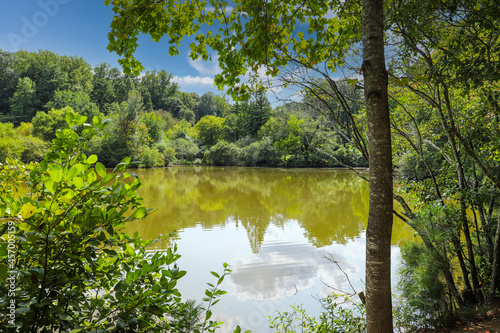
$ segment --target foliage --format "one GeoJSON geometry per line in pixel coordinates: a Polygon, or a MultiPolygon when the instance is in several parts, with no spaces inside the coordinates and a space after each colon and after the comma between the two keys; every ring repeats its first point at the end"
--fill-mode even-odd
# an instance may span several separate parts
{"type": "Polygon", "coordinates": [[[254,142],[241,148],[239,156],[240,164],[247,166],[273,166],[271,167],[280,166],[282,163],[281,154],[275,147],[269,138],[265,137],[262,140],[254,142]]]}
{"type": "Polygon", "coordinates": [[[210,147],[214,145],[223,138],[224,132],[224,119],[222,118],[210,115],[207,115],[200,119],[193,128],[193,132],[195,133],[195,138],[200,141],[201,145],[206,145],[204,146],[210,147]]]}
{"type": "Polygon", "coordinates": [[[203,159],[204,163],[211,165],[220,166],[235,166],[239,164],[240,148],[236,144],[232,143],[228,143],[225,141],[219,141],[204,153],[203,159]]]}
{"type": "Polygon", "coordinates": [[[74,114],[74,110],[69,107],[65,107],[57,110],[53,109],[47,112],[39,111],[33,119],[32,122],[32,129],[33,135],[37,136],[45,141],[49,142],[56,138],[56,134],[58,130],[62,130],[66,125],[66,116],[69,112],[74,114]]]}
{"type": "Polygon", "coordinates": [[[181,163],[192,162],[197,158],[200,152],[200,149],[193,140],[190,140],[180,137],[176,139],[169,142],[169,143],[174,150],[176,159],[181,163]]]}
{"type": "Polygon", "coordinates": [[[164,131],[166,124],[165,120],[164,120],[159,116],[156,113],[150,112],[141,115],[140,120],[147,128],[148,135],[151,139],[151,143],[156,143],[162,140],[164,131]]]}
{"type": "Polygon", "coordinates": [[[0,275],[4,281],[15,281],[15,288],[2,284],[0,302],[1,307],[14,304],[12,315],[3,319],[4,324],[21,331],[156,332],[174,331],[191,323],[193,330],[212,332],[220,325],[211,320],[211,308],[225,292],[218,287],[230,271],[225,263],[223,274],[212,273],[218,281],[205,292],[207,305],[202,311],[200,320],[193,321],[185,314],[191,307],[190,303],[184,303],[176,287],[177,281],[186,274],[175,264],[179,257],[175,246],[163,252],[150,253],[145,249],[151,242],[121,233],[119,228],[128,221],[145,218],[149,212],[134,193],[141,184],[139,178],[126,170],[130,165],[130,158],[125,158],[112,170],[107,170],[98,160],[96,155],[85,156],[85,141],[110,124],[95,116],[92,126],[86,126],[79,135],[70,128],[85,123],[85,117],[67,113],[66,118],[69,127],[58,132],[52,148],[41,163],[27,166],[10,161],[2,166],[2,183],[9,184],[0,188],[1,237],[0,242],[0,275]],[[16,191],[22,186],[26,186],[29,191],[16,191]]]}
{"type": "Polygon", "coordinates": [[[402,247],[402,251],[404,263],[400,270],[400,277],[399,286],[405,301],[404,305],[414,317],[407,318],[408,321],[413,322],[416,327],[441,327],[446,326],[453,322],[453,311],[449,302],[445,283],[443,281],[443,277],[441,267],[444,263],[438,261],[439,258],[420,244],[414,243],[408,243],[402,247]]]}
{"type": "Polygon", "coordinates": [[[161,157],[162,162],[163,162],[162,166],[166,166],[177,163],[176,152],[176,150],[163,141],[162,141],[153,146],[154,149],[158,151],[161,157]]]}
{"type": "Polygon", "coordinates": [[[21,140],[16,140],[16,132],[13,128],[13,123],[0,123],[0,162],[4,162],[8,158],[17,159],[15,158],[20,158],[21,153],[23,149],[21,140]]]}
{"type": "MultiPolygon", "coordinates": [[[[403,265],[400,270],[400,278],[399,287],[405,300],[405,305],[417,312],[419,317],[414,320],[421,326],[445,326],[455,319],[458,302],[450,292],[445,277],[445,272],[450,269],[450,262],[455,259],[454,250],[458,243],[460,216],[459,210],[456,206],[443,204],[436,202],[421,208],[414,220],[418,228],[425,230],[428,234],[428,239],[436,247],[432,248],[416,242],[409,242],[402,247],[403,265]]],[[[466,293],[464,293],[464,297],[470,297],[466,293]]]]}
{"type": "Polygon", "coordinates": [[[249,97],[248,84],[241,84],[241,77],[248,71],[255,73],[259,70],[267,75],[275,75],[292,60],[312,66],[325,61],[328,69],[334,72],[337,66],[341,65],[350,43],[359,39],[359,9],[350,2],[335,1],[308,3],[294,1],[284,4],[280,1],[267,2],[264,7],[252,3],[238,2],[228,11],[226,1],[218,1],[208,6],[203,1],[163,3],[160,7],[144,1],[113,1],[107,0],[105,5],[112,6],[115,15],[108,35],[109,41],[108,49],[117,53],[123,58],[119,60],[126,73],[139,73],[142,69],[140,62],[135,59],[133,55],[138,45],[138,35],[142,33],[150,35],[155,41],[166,35],[172,43],[168,52],[172,55],[179,55],[178,46],[185,37],[195,35],[195,41],[191,45],[190,57],[194,60],[199,59],[208,60],[210,48],[218,54],[221,73],[216,75],[215,82],[220,88],[227,85],[230,94],[249,97]],[[221,29],[207,32],[201,27],[219,24],[231,26],[231,29],[221,29]],[[288,51],[299,55],[295,57],[290,57],[288,51]],[[129,24],[131,19],[138,23],[133,25],[129,24]],[[155,26],[149,22],[163,22],[155,26]],[[297,31],[299,24],[304,30],[297,31]]]}
{"type": "Polygon", "coordinates": [[[45,106],[48,109],[62,109],[69,106],[77,113],[81,115],[85,116],[91,119],[95,116],[99,116],[99,109],[95,103],[91,102],[90,97],[86,93],[82,92],[74,92],[70,90],[61,91],[57,90],[54,94],[52,98],[45,106]]]}
{"type": "Polygon", "coordinates": [[[321,299],[322,311],[319,317],[317,318],[307,314],[305,309],[301,306],[291,306],[293,312],[278,312],[278,316],[270,320],[270,326],[277,332],[282,332],[293,333],[297,332],[324,333],[339,333],[350,332],[354,333],[366,331],[366,323],[364,318],[365,308],[363,304],[358,302],[350,304],[350,299],[346,296],[342,302],[338,303],[337,302],[340,295],[333,295],[321,299]]]}
{"type": "Polygon", "coordinates": [[[36,111],[36,108],[39,101],[37,97],[35,88],[36,84],[28,77],[19,78],[15,91],[11,99],[10,98],[11,111],[17,118],[23,120],[27,120],[31,119],[36,111]]]}
{"type": "Polygon", "coordinates": [[[172,82],[173,76],[164,70],[158,72],[156,71],[148,71],[142,76],[141,81],[141,86],[149,92],[150,99],[152,104],[152,108],[155,110],[163,109],[164,110],[170,111],[167,106],[166,102],[169,98],[175,94],[178,89],[177,84],[172,82]]]}
{"type": "Polygon", "coordinates": [[[164,166],[163,156],[161,152],[157,149],[147,146],[143,146],[140,155],[137,157],[138,159],[139,166],[149,168],[155,167],[164,166]]]}
{"type": "Polygon", "coordinates": [[[0,162],[5,162],[7,158],[14,159],[19,159],[24,162],[27,163],[34,161],[41,161],[47,150],[47,143],[40,139],[31,135],[30,127],[25,122],[21,129],[19,127],[15,129],[13,128],[13,124],[9,123],[0,123],[0,162]]]}

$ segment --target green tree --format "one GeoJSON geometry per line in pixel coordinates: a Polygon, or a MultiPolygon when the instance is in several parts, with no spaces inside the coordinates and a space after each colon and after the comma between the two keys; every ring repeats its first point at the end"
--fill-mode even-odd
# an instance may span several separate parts
{"type": "Polygon", "coordinates": [[[173,76],[169,74],[164,70],[158,72],[156,71],[147,71],[142,77],[140,83],[142,88],[149,91],[151,101],[153,109],[157,110],[161,109],[169,111],[166,107],[165,103],[168,98],[175,95],[178,89],[178,85],[172,81],[173,76]]]}
{"type": "Polygon", "coordinates": [[[207,115],[200,119],[193,128],[194,133],[196,138],[200,141],[201,145],[206,145],[204,146],[210,147],[214,145],[223,138],[224,132],[224,124],[225,122],[223,118],[215,117],[217,116],[207,115]]]}
{"type": "Polygon", "coordinates": [[[44,105],[49,102],[56,90],[69,90],[89,94],[92,89],[92,71],[91,66],[82,59],[77,57],[61,56],[49,51],[30,52],[24,51],[19,51],[15,53],[17,60],[14,65],[14,69],[19,73],[20,77],[29,77],[36,85],[36,95],[39,102],[35,107],[38,110],[42,110],[44,105]]]}
{"type": "Polygon", "coordinates": [[[19,78],[14,94],[10,100],[11,109],[11,113],[15,116],[20,120],[31,120],[36,110],[36,108],[39,102],[36,93],[36,85],[28,76],[23,78],[19,78]]]}
{"type": "Polygon", "coordinates": [[[139,161],[146,148],[148,161],[157,161],[153,164],[160,165],[159,155],[150,149],[149,144],[151,140],[148,134],[148,130],[145,124],[140,121],[139,116],[143,109],[142,97],[138,91],[131,90],[127,102],[117,106],[117,114],[114,115],[112,125],[107,129],[107,133],[102,139],[99,145],[99,155],[104,164],[108,166],[118,163],[122,159],[127,156],[131,157],[135,161],[139,161]]]}
{"type": "Polygon", "coordinates": [[[23,142],[17,139],[16,131],[14,129],[12,123],[0,123],[0,162],[4,164],[7,158],[16,159],[20,158],[23,148],[22,146],[23,142]]]}
{"type": "Polygon", "coordinates": [[[14,54],[6,51],[0,50],[0,114],[7,114],[10,109],[9,100],[13,95],[15,91],[16,85],[18,81],[18,77],[17,73],[14,68],[13,65],[16,60],[14,54]]]}
{"type": "MultiPolygon", "coordinates": [[[[494,157],[498,148],[498,75],[494,74],[498,64],[493,59],[499,56],[498,29],[498,9],[495,3],[490,1],[463,1],[450,3],[403,1],[396,2],[389,21],[392,32],[400,37],[399,58],[402,66],[393,66],[393,81],[399,88],[403,87],[413,93],[424,104],[431,106],[425,117],[417,117],[411,120],[413,133],[415,124],[419,126],[419,139],[413,139],[415,150],[423,151],[422,146],[427,146],[443,156],[446,173],[441,173],[436,170],[429,172],[433,186],[432,196],[441,201],[451,194],[461,207],[461,224],[457,226],[459,232],[454,239],[454,251],[459,262],[464,286],[463,301],[480,302],[484,296],[481,280],[490,282],[489,298],[494,299],[499,285],[500,259],[500,246],[493,251],[488,250],[500,244],[500,234],[492,229],[497,225],[491,215],[496,208],[495,200],[485,192],[499,192],[500,180],[498,176],[498,160],[494,157]],[[479,227],[472,224],[467,215],[467,207],[474,207],[480,217],[481,224],[485,226],[484,233],[478,231],[479,227]],[[482,265],[485,272],[492,271],[491,277],[481,276],[478,262],[484,261],[484,256],[476,251],[487,254],[490,262],[482,265]],[[439,140],[429,140],[429,131],[439,140]],[[436,126],[434,131],[425,130],[432,125],[436,126]],[[492,234],[496,241],[495,246],[491,240],[492,234]]],[[[427,163],[425,154],[419,153],[422,164],[427,163]]],[[[457,303],[463,303],[458,291],[455,295],[457,303]]],[[[454,283],[448,279],[450,285],[454,283]]]]}
{"type": "Polygon", "coordinates": [[[61,109],[68,106],[72,108],[76,113],[83,116],[87,116],[88,118],[92,118],[99,115],[99,108],[95,103],[91,102],[90,97],[86,93],[82,92],[73,92],[69,90],[62,91],[56,90],[52,98],[45,106],[46,109],[61,109]]]}
{"type": "MultiPolygon", "coordinates": [[[[124,58],[119,60],[126,72],[139,71],[142,67],[134,57],[139,33],[150,34],[155,41],[167,34],[171,43],[170,52],[173,56],[179,53],[177,47],[185,36],[196,35],[195,40],[191,45],[191,58],[207,60],[209,47],[218,53],[222,72],[216,76],[215,82],[221,89],[226,85],[230,94],[247,97],[249,92],[246,84],[240,84],[242,76],[250,69],[255,75],[259,69],[264,69],[267,75],[277,75],[280,69],[295,60],[308,69],[321,62],[331,73],[343,64],[350,45],[359,40],[359,26],[363,29],[363,66],[365,97],[367,105],[370,156],[371,201],[367,237],[367,332],[392,332],[392,311],[390,287],[390,243],[392,223],[392,171],[387,84],[384,55],[384,13],[382,0],[364,0],[361,7],[357,3],[349,1],[308,2],[292,1],[269,1],[264,3],[238,2],[229,10],[225,1],[211,3],[210,8],[204,3],[198,1],[157,4],[141,0],[131,1],[113,1],[114,18],[109,35],[109,48],[124,58]],[[215,23],[231,28],[205,33],[201,26],[215,23]],[[363,16],[360,24],[360,10],[363,16]],[[132,16],[134,24],[130,24],[132,16]]],[[[111,6],[111,0],[106,0],[106,4],[111,6]]]]}
{"type": "Polygon", "coordinates": [[[73,109],[69,107],[65,107],[61,109],[53,109],[46,112],[41,111],[37,112],[36,116],[32,120],[32,131],[33,135],[42,139],[47,142],[50,142],[57,137],[57,131],[63,129],[66,125],[66,117],[68,113],[74,114],[73,109]]]}
{"type": "Polygon", "coordinates": [[[100,110],[105,110],[109,104],[115,101],[115,97],[114,78],[111,77],[110,65],[106,63],[103,63],[93,69],[94,73],[92,83],[93,88],[90,95],[92,99],[98,106],[100,110]]]}
{"type": "Polygon", "coordinates": [[[218,111],[218,107],[216,97],[213,93],[209,92],[207,92],[201,96],[199,102],[196,106],[195,111],[197,121],[206,116],[221,116],[221,115],[218,111]]]}
{"type": "Polygon", "coordinates": [[[144,123],[147,129],[150,138],[152,143],[156,143],[162,140],[166,123],[163,119],[156,114],[152,112],[148,112],[143,114],[140,118],[140,122],[144,123]]]}

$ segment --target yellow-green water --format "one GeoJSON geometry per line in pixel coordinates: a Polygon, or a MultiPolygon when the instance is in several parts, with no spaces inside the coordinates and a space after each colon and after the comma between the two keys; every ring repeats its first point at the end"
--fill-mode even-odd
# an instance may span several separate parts
{"type": "MultiPolygon", "coordinates": [[[[209,271],[222,271],[223,262],[230,264],[233,274],[224,281],[223,289],[229,292],[213,310],[218,319],[228,323],[223,333],[238,324],[255,332],[267,332],[267,315],[273,316],[275,311],[287,311],[290,304],[304,304],[311,314],[319,313],[320,307],[316,298],[326,296],[331,290],[326,285],[342,290],[352,291],[348,281],[340,269],[325,258],[331,256],[347,274],[357,292],[363,290],[365,246],[365,230],[368,211],[368,183],[348,170],[314,169],[220,168],[212,167],[174,167],[163,169],[137,170],[143,185],[138,194],[144,198],[144,204],[155,211],[145,220],[131,223],[125,228],[128,233],[138,232],[143,239],[156,239],[159,235],[178,231],[175,241],[182,257],[178,264],[188,272],[179,285],[184,297],[199,300],[204,297],[205,282],[215,282],[209,271]]],[[[413,234],[409,228],[396,220],[393,230],[393,262],[399,261],[398,243],[413,234]]],[[[156,248],[161,249],[171,246],[172,240],[156,243],[156,248]]]]}

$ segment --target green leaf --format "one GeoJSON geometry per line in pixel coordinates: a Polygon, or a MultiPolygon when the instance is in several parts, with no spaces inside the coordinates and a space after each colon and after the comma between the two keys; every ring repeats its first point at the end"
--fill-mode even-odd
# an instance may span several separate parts
{"type": "Polygon", "coordinates": [[[72,321],[73,319],[72,317],[67,314],[63,313],[58,313],[56,314],[61,320],[66,321],[72,321]]]}
{"type": "Polygon", "coordinates": [[[29,202],[28,203],[23,205],[21,209],[21,215],[25,220],[34,215],[37,209],[37,207],[36,207],[29,202]]]}
{"type": "Polygon", "coordinates": [[[68,333],[76,333],[81,332],[85,329],[83,328],[77,328],[72,330],[68,333]]]}
{"type": "Polygon", "coordinates": [[[6,281],[7,276],[8,276],[7,272],[8,270],[6,265],[2,263],[0,263],[0,277],[1,281],[6,281]]]}
{"type": "Polygon", "coordinates": [[[71,127],[75,124],[75,117],[74,113],[70,112],[67,112],[66,115],[66,122],[70,128],[71,127]]]}
{"type": "Polygon", "coordinates": [[[106,170],[105,166],[102,163],[98,162],[95,165],[95,170],[100,177],[103,178],[105,177],[107,173],[106,170]]]}
{"type": "Polygon", "coordinates": [[[102,182],[105,184],[109,182],[116,177],[115,176],[113,173],[111,173],[107,174],[103,179],[102,182]]]}
{"type": "Polygon", "coordinates": [[[100,127],[102,125],[102,121],[100,117],[98,116],[94,116],[92,121],[94,126],[96,127],[100,127]]]}
{"type": "Polygon", "coordinates": [[[63,167],[59,164],[50,164],[52,165],[48,168],[48,172],[49,174],[51,179],[56,182],[60,182],[62,180],[63,176],[63,167]]]}
{"type": "Polygon", "coordinates": [[[97,162],[97,155],[92,155],[88,157],[86,163],[89,164],[95,164],[93,163],[97,162]]]}
{"type": "Polygon", "coordinates": [[[82,178],[80,177],[75,177],[74,179],[73,177],[73,182],[76,188],[79,189],[83,188],[84,186],[84,182],[82,178]]]}
{"type": "Polygon", "coordinates": [[[84,124],[87,119],[87,116],[82,116],[76,115],[76,123],[77,125],[81,125],[84,124]]]}
{"type": "Polygon", "coordinates": [[[146,215],[147,211],[146,207],[140,207],[134,212],[133,217],[133,218],[137,219],[141,219],[142,218],[146,215]]]}
{"type": "Polygon", "coordinates": [[[45,187],[52,193],[56,193],[57,183],[53,181],[53,180],[49,178],[50,179],[46,179],[45,183],[45,187]]]}
{"type": "Polygon", "coordinates": [[[84,166],[81,164],[80,163],[72,165],[68,172],[68,179],[70,179],[70,180],[77,176],[81,174],[81,173],[84,169],[84,166]]]}

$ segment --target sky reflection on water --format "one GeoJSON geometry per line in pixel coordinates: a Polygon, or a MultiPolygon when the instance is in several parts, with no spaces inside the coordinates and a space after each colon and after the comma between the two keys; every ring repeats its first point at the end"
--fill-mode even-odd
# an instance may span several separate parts
{"type": "MultiPolygon", "coordinates": [[[[138,221],[127,226],[126,231],[130,233],[137,230],[143,238],[150,239],[178,230],[176,241],[182,256],[179,262],[180,268],[189,272],[179,283],[179,288],[185,299],[203,299],[207,282],[215,282],[209,271],[223,272],[222,263],[227,262],[234,273],[223,282],[222,289],[228,292],[213,309],[215,318],[226,323],[222,332],[231,332],[236,324],[256,332],[268,332],[268,315],[275,316],[275,311],[289,311],[292,304],[303,304],[311,315],[320,313],[318,298],[328,296],[333,291],[329,286],[342,291],[353,292],[345,273],[324,257],[332,257],[347,275],[356,292],[363,290],[365,251],[365,229],[368,210],[368,183],[345,170],[296,170],[239,168],[175,167],[161,170],[138,170],[144,185],[139,194],[144,197],[144,205],[157,210],[144,221],[138,221]]],[[[408,228],[396,222],[393,240],[393,261],[397,263],[399,254],[397,243],[411,234],[408,228]]],[[[164,248],[171,245],[169,241],[157,243],[157,248],[164,248]]]]}

